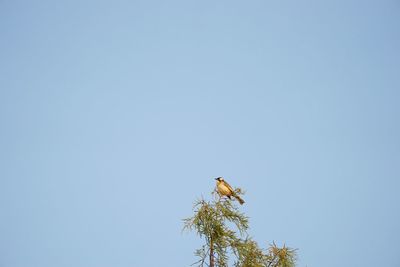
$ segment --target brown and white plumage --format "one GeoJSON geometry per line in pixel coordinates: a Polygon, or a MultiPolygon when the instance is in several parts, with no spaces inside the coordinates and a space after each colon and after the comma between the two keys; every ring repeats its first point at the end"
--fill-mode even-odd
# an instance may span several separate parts
{"type": "Polygon", "coordinates": [[[232,196],[233,197],[237,199],[241,205],[244,203],[244,200],[237,195],[234,190],[222,177],[217,177],[219,178],[215,178],[217,187],[217,192],[222,196],[227,196],[230,200],[232,196]]]}

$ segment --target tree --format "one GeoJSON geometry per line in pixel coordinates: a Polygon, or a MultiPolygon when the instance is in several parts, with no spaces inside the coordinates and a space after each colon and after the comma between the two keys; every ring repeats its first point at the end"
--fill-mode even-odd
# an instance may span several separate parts
{"type": "MultiPolygon", "coordinates": [[[[240,212],[236,203],[220,197],[215,191],[211,193],[213,198],[210,202],[203,199],[197,200],[194,205],[194,216],[184,219],[184,230],[195,231],[199,236],[205,240],[205,244],[194,252],[199,259],[195,264],[198,266],[221,267],[227,267],[229,262],[229,256],[234,256],[234,267],[291,267],[295,266],[296,256],[296,250],[284,246],[280,248],[274,243],[266,250],[261,249],[256,242],[248,235],[247,231],[249,228],[249,218],[240,212]]],[[[242,195],[243,193],[241,189],[235,189],[236,194],[242,195]]]]}

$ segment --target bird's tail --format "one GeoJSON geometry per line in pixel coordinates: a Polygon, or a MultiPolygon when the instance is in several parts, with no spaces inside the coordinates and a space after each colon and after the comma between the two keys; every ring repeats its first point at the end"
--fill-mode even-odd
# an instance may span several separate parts
{"type": "Polygon", "coordinates": [[[243,199],[236,195],[233,196],[239,201],[240,205],[243,205],[245,202],[243,199]]]}

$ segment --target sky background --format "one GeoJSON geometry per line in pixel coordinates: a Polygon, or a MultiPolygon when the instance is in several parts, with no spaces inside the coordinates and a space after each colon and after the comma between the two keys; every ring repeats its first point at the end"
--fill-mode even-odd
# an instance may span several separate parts
{"type": "Polygon", "coordinates": [[[231,1],[188,0],[176,1],[34,1],[1,0],[0,8],[0,267],[29,267],[188,266],[196,260],[192,252],[203,242],[193,233],[182,233],[182,219],[191,216],[193,201],[202,196],[207,198],[214,187],[214,177],[223,176],[233,185],[244,189],[246,203],[240,209],[250,217],[250,233],[264,248],[273,241],[299,249],[299,267],[370,266],[400,266],[400,3],[396,1],[273,1],[269,0],[231,1]]]}

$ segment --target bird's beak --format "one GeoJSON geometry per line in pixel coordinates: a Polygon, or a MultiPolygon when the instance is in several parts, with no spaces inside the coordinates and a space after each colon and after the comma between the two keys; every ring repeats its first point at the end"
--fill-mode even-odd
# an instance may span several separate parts
{"type": "Polygon", "coordinates": [[[215,180],[218,180],[218,178],[215,178],[215,180]]]}

